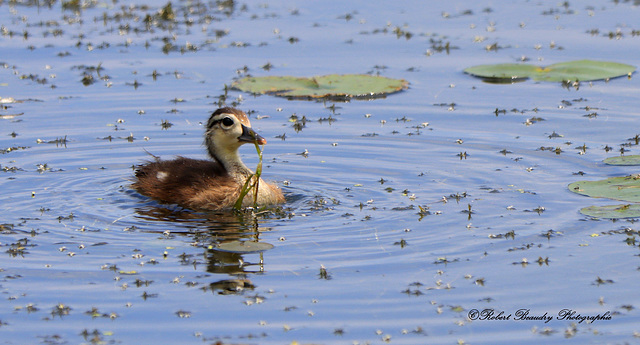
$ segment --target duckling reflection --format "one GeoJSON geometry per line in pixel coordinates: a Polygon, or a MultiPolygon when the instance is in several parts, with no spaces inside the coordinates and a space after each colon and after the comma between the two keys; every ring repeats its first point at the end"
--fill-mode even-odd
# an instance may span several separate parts
{"type": "Polygon", "coordinates": [[[240,233],[245,234],[251,231],[259,231],[257,222],[246,214],[221,211],[201,212],[195,212],[191,210],[167,205],[160,205],[156,204],[136,208],[136,218],[149,222],[171,222],[172,232],[190,232],[194,229],[198,229],[198,232],[204,232],[220,234],[226,236],[232,233],[240,233]]]}
{"type": "Polygon", "coordinates": [[[207,272],[212,273],[222,273],[236,276],[254,273],[259,273],[264,271],[263,260],[263,254],[244,254],[219,251],[214,249],[208,251],[206,256],[207,262],[207,272]],[[256,263],[252,262],[245,258],[245,255],[253,257],[259,257],[259,262],[256,263]]]}
{"type": "Polygon", "coordinates": [[[256,288],[251,281],[247,279],[227,279],[211,283],[208,288],[215,293],[216,290],[218,294],[224,295],[241,294],[245,291],[252,291],[256,288]]]}
{"type": "Polygon", "coordinates": [[[238,243],[258,242],[264,244],[260,239],[261,234],[272,229],[260,225],[260,215],[249,213],[236,213],[220,211],[216,212],[194,212],[178,208],[146,206],[137,209],[137,217],[144,220],[157,222],[160,226],[154,225],[151,231],[174,237],[182,236],[194,246],[203,249],[205,262],[201,262],[203,256],[190,257],[183,265],[196,265],[205,264],[207,273],[224,274],[231,275],[236,277],[264,271],[262,251],[248,251],[236,252],[218,248],[222,245],[238,243]],[[170,230],[166,231],[168,225],[170,230]]]}
{"type": "MultiPolygon", "coordinates": [[[[200,160],[182,157],[167,161],[159,159],[137,167],[135,174],[137,180],[132,185],[138,192],[161,202],[177,204],[183,207],[200,210],[218,210],[232,207],[238,198],[245,182],[253,173],[242,161],[238,153],[239,147],[246,143],[266,144],[266,140],[252,129],[247,115],[241,110],[225,107],[214,111],[208,120],[205,135],[205,144],[212,160],[200,160]]],[[[260,179],[256,202],[260,205],[270,205],[282,203],[286,200],[279,188],[260,179]]],[[[244,199],[243,206],[249,206],[254,198],[251,191],[244,199]]]]}

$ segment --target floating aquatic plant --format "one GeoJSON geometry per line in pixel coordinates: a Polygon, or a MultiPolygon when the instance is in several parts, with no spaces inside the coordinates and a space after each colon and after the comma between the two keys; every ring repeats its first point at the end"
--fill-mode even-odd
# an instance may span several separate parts
{"type": "Polygon", "coordinates": [[[394,79],[385,77],[359,74],[348,74],[342,75],[333,74],[329,75],[319,76],[309,78],[286,76],[245,77],[234,82],[230,87],[246,92],[257,94],[267,94],[284,97],[302,99],[317,99],[328,98],[349,99],[353,98],[370,99],[384,97],[389,94],[401,91],[408,87],[408,82],[402,79],[394,79]]]}
{"type": "Polygon", "coordinates": [[[521,81],[530,78],[536,81],[565,82],[604,80],[617,77],[625,76],[630,76],[636,70],[635,66],[614,62],[587,60],[572,61],[554,64],[544,67],[527,64],[514,64],[512,63],[502,64],[480,65],[467,68],[463,71],[474,76],[498,83],[505,82],[521,81]]]}
{"type": "Polygon", "coordinates": [[[568,187],[571,191],[575,193],[592,197],[605,198],[630,202],[640,202],[640,175],[628,175],[630,176],[618,177],[614,177],[597,181],[582,181],[571,183],[568,187]]]}
{"type": "MultiPolygon", "coordinates": [[[[572,183],[567,187],[573,192],[592,197],[600,197],[636,203],[640,202],[640,175],[631,175],[622,177],[614,177],[598,181],[581,181],[572,183]]],[[[636,218],[640,217],[640,204],[624,204],[622,205],[594,206],[585,207],[580,210],[582,214],[597,218],[617,219],[624,218],[636,218]]],[[[623,156],[611,157],[604,160],[604,164],[623,166],[635,166],[640,165],[640,155],[623,156]]]]}
{"type": "Polygon", "coordinates": [[[622,156],[610,157],[604,160],[604,163],[609,165],[628,166],[633,166],[640,165],[640,155],[630,155],[626,156],[622,156]]]}
{"type": "Polygon", "coordinates": [[[636,218],[640,217],[640,204],[624,204],[620,205],[594,206],[591,206],[580,209],[580,213],[592,217],[596,218],[613,219],[632,218],[636,218]]]}
{"type": "MultiPolygon", "coordinates": [[[[575,193],[587,196],[601,198],[606,198],[635,203],[640,202],[640,175],[631,175],[622,177],[614,177],[597,181],[581,181],[572,183],[568,186],[569,190],[575,193]]],[[[640,217],[640,204],[624,204],[626,205],[593,206],[582,208],[580,212],[591,217],[612,219],[627,218],[635,218],[640,217]]]]}

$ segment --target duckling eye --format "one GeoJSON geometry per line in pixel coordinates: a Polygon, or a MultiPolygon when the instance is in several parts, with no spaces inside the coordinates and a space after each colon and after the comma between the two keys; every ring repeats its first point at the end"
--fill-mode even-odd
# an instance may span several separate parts
{"type": "Polygon", "coordinates": [[[221,120],[222,124],[222,125],[224,128],[228,128],[232,126],[234,123],[233,119],[232,119],[229,117],[225,117],[225,118],[221,120]]]}

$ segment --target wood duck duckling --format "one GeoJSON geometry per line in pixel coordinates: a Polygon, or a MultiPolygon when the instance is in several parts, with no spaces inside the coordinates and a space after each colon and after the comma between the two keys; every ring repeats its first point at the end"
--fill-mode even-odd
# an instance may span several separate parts
{"type": "MultiPolygon", "coordinates": [[[[140,193],[163,202],[176,204],[190,209],[211,210],[218,210],[232,207],[236,202],[247,179],[253,173],[242,161],[238,153],[239,147],[246,143],[266,144],[266,140],[251,129],[250,121],[243,111],[227,107],[218,109],[211,115],[207,123],[205,135],[205,144],[212,160],[202,160],[178,157],[174,160],[156,160],[137,167],[135,174],[136,180],[131,186],[140,193]]],[[[258,186],[257,203],[262,206],[283,203],[285,199],[279,188],[260,179],[258,186]]],[[[253,204],[254,197],[253,190],[243,198],[243,206],[249,206],[253,204]]]]}

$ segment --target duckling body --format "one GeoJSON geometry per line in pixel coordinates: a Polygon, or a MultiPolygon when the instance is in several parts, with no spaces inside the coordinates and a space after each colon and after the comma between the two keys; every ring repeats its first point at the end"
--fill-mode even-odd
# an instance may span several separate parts
{"type": "MultiPolygon", "coordinates": [[[[136,180],[131,186],[142,194],[163,202],[176,204],[190,209],[217,210],[232,207],[237,200],[246,181],[254,173],[241,162],[237,149],[243,144],[250,143],[266,144],[266,140],[251,129],[249,120],[244,112],[233,108],[222,108],[215,111],[208,121],[205,136],[205,144],[212,160],[202,160],[179,157],[173,160],[156,160],[138,167],[135,174],[136,180]]],[[[283,203],[285,199],[279,188],[260,179],[258,190],[257,203],[262,206],[283,203]]],[[[254,198],[253,191],[243,199],[243,206],[252,205],[254,198]]]]}

